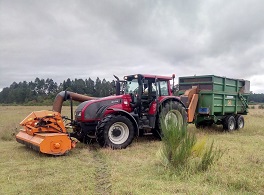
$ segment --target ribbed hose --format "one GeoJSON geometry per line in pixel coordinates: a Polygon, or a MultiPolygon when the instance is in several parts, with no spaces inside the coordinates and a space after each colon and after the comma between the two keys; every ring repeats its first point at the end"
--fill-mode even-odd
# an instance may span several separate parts
{"type": "Polygon", "coordinates": [[[52,110],[56,112],[62,113],[61,112],[63,102],[70,99],[71,97],[72,99],[72,100],[80,102],[88,101],[89,100],[97,99],[99,98],[88,96],[87,96],[75,93],[68,91],[61,91],[61,92],[57,94],[54,101],[52,110]]]}

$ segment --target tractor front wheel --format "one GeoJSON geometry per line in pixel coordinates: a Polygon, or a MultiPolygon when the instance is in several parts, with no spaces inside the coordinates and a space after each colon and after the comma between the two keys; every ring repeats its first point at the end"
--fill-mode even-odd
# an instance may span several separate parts
{"type": "Polygon", "coordinates": [[[102,120],[98,125],[96,131],[96,137],[98,142],[100,146],[105,147],[110,147],[113,149],[123,149],[130,145],[133,140],[134,136],[134,128],[132,123],[127,117],[120,115],[109,115],[102,119],[102,120]]]}

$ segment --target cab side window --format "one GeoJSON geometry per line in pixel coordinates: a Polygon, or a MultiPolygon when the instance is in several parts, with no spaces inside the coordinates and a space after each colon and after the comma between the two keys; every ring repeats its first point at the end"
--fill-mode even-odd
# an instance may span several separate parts
{"type": "Polygon", "coordinates": [[[169,95],[168,90],[168,86],[166,81],[161,81],[159,82],[160,84],[160,92],[161,96],[168,96],[169,95]]]}

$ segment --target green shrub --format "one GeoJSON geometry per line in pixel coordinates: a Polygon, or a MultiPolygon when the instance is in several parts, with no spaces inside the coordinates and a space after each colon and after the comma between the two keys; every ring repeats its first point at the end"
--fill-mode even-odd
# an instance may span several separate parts
{"type": "Polygon", "coordinates": [[[254,109],[255,109],[255,106],[253,105],[249,108],[254,109]]]}
{"type": "Polygon", "coordinates": [[[164,117],[162,117],[161,124],[163,134],[162,141],[162,146],[158,154],[160,158],[162,164],[166,167],[171,168],[177,172],[201,171],[205,171],[211,166],[218,160],[220,159],[223,153],[220,149],[214,149],[214,145],[213,141],[209,146],[207,143],[206,138],[200,139],[202,140],[197,140],[196,134],[187,131],[187,125],[186,123],[182,125],[179,122],[177,126],[174,126],[174,123],[170,119],[165,122],[164,117]]]}
{"type": "Polygon", "coordinates": [[[162,151],[163,155],[166,159],[167,162],[168,160],[169,165],[175,168],[186,165],[189,157],[191,153],[192,148],[195,143],[195,136],[191,135],[192,134],[187,134],[186,128],[186,124],[181,127],[179,125],[175,127],[173,125],[172,126],[170,120],[166,126],[164,123],[165,120],[162,120],[162,128],[163,136],[162,138],[163,142],[163,146],[162,151]]]}

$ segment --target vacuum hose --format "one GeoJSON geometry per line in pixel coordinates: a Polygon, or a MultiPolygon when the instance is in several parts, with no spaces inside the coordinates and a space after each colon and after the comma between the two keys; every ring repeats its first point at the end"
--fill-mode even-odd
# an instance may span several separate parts
{"type": "Polygon", "coordinates": [[[82,102],[95,99],[99,99],[95,97],[87,96],[83,95],[68,91],[61,91],[61,92],[57,94],[54,101],[52,110],[56,112],[57,112],[61,113],[62,105],[64,101],[71,99],[75,101],[82,102]]]}

